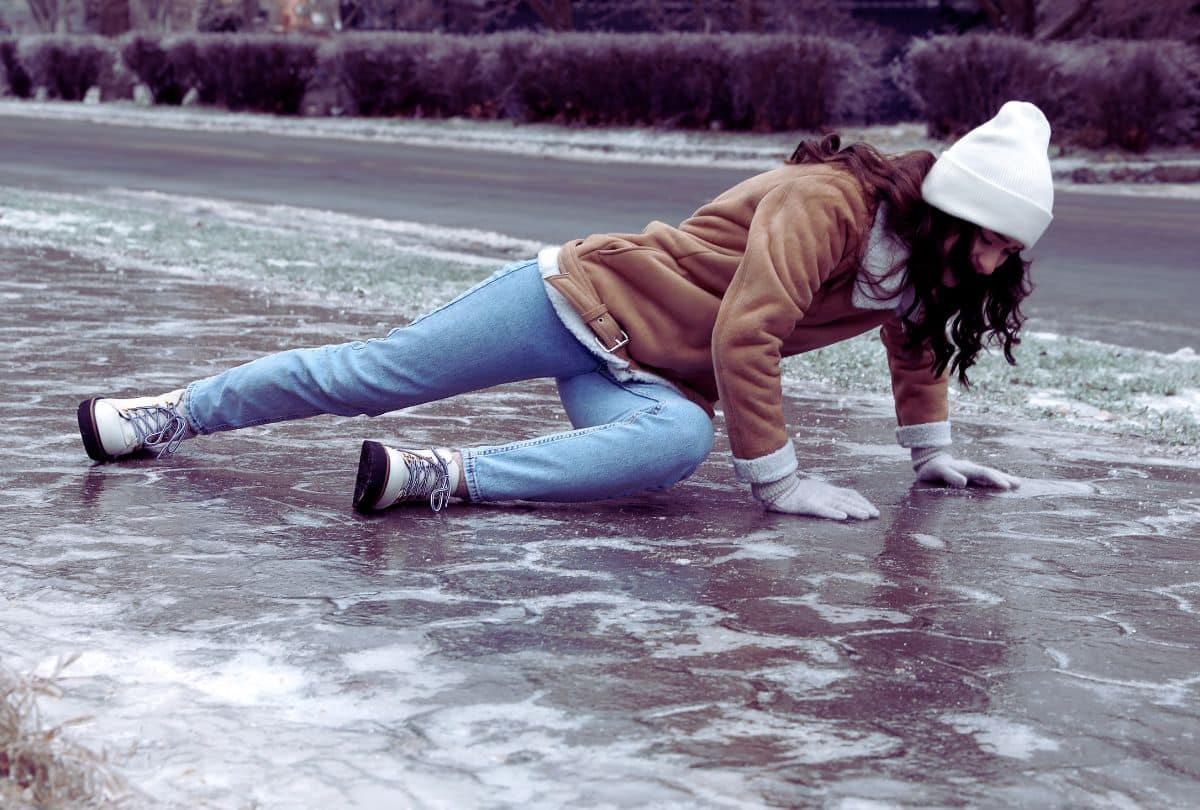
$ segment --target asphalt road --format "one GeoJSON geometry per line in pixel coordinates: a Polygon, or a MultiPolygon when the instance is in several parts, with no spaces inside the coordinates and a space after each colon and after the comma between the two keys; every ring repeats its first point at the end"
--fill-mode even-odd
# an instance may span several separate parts
{"type": "MultiPolygon", "coordinates": [[[[639,231],[649,220],[677,221],[748,173],[738,170],[580,162],[461,150],[234,133],[182,132],[0,116],[0,185],[78,192],[119,187],[325,209],[360,215],[489,230],[552,243],[601,231],[639,231]]],[[[1164,352],[1200,344],[1200,322],[1193,305],[1200,291],[1196,258],[1200,244],[1200,201],[1060,192],[1056,204],[1056,221],[1032,254],[1037,292],[1026,307],[1033,327],[1164,352]]]]}

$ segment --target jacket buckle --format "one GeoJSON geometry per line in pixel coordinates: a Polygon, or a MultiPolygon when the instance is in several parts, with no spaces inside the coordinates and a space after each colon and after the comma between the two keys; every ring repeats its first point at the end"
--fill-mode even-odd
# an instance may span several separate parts
{"type": "Polygon", "coordinates": [[[620,338],[616,339],[612,346],[606,346],[603,340],[598,336],[593,336],[599,346],[605,351],[610,353],[614,353],[625,346],[629,342],[629,338],[627,334],[624,330],[620,330],[620,338]]]}

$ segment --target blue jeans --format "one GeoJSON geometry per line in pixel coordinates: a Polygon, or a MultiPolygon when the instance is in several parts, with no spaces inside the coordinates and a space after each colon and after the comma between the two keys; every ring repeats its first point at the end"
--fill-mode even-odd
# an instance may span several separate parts
{"type": "Polygon", "coordinates": [[[704,410],[665,383],[617,381],[600,359],[564,326],[551,305],[535,261],[506,266],[448,304],[378,339],[276,353],[189,385],[185,400],[186,419],[201,434],[323,414],[373,416],[505,383],[552,376],[574,430],[502,445],[462,448],[464,475],[471,501],[511,500],[580,501],[617,497],[649,489],[664,489],[692,474],[713,447],[713,425],[704,410]]]}

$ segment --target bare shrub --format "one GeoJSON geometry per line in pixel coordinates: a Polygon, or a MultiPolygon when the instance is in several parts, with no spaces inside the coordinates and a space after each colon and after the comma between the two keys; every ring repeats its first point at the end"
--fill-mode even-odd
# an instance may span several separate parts
{"type": "Polygon", "coordinates": [[[3,80],[3,90],[20,98],[28,98],[32,92],[32,84],[30,76],[20,61],[18,39],[5,37],[0,39],[0,76],[3,80]]]}
{"type": "Polygon", "coordinates": [[[1055,121],[1061,102],[1061,67],[1048,48],[1020,38],[998,35],[971,35],[961,37],[939,36],[913,42],[896,74],[898,86],[911,95],[932,136],[943,137],[959,135],[991,118],[1005,101],[1014,99],[1035,102],[1055,121]]]}
{"type": "Polygon", "coordinates": [[[772,130],[825,125],[840,106],[844,79],[856,67],[863,67],[852,47],[827,38],[778,36],[681,34],[676,36],[609,34],[561,34],[557,35],[505,35],[498,40],[495,71],[508,82],[503,94],[506,114],[523,120],[594,124],[642,124],[694,127],[717,125],[732,129],[772,130]]]}
{"type": "Polygon", "coordinates": [[[123,41],[120,47],[123,62],[141,82],[149,88],[155,102],[160,104],[179,105],[188,88],[178,74],[177,68],[161,38],[139,35],[132,35],[123,41]]]}
{"type": "Polygon", "coordinates": [[[673,37],[647,36],[640,43],[640,58],[620,59],[639,81],[632,91],[643,95],[645,99],[637,120],[623,123],[645,122],[668,127],[701,128],[714,124],[727,126],[732,113],[732,95],[726,80],[726,55],[715,48],[703,48],[704,37],[696,34],[673,37]]]}
{"type": "Polygon", "coordinates": [[[346,36],[340,41],[335,56],[337,77],[354,111],[365,116],[408,115],[428,116],[469,115],[481,116],[490,96],[483,80],[482,49],[467,38],[410,33],[406,34],[363,34],[346,36]]]}
{"type": "Polygon", "coordinates": [[[259,36],[240,40],[232,50],[231,78],[235,79],[227,91],[226,102],[230,109],[248,109],[293,115],[298,113],[310,80],[316,68],[317,44],[315,40],[282,39],[259,36]]]}
{"type": "Polygon", "coordinates": [[[429,37],[429,44],[418,63],[416,80],[425,98],[420,111],[422,115],[437,117],[464,115],[472,117],[495,117],[497,109],[495,84],[487,77],[489,49],[476,44],[472,38],[463,36],[434,35],[429,37]]]}
{"type": "Polygon", "coordinates": [[[503,83],[496,88],[503,94],[506,113],[521,120],[590,124],[650,123],[650,106],[655,102],[650,84],[655,70],[637,36],[620,37],[610,34],[585,34],[533,35],[521,33],[497,37],[496,75],[503,83]]]}
{"type": "Polygon", "coordinates": [[[732,102],[731,128],[763,130],[818,129],[829,124],[838,113],[850,117],[847,93],[849,75],[869,70],[852,45],[825,37],[759,37],[739,35],[726,39],[725,65],[732,102]]]}
{"type": "Polygon", "coordinates": [[[28,72],[33,86],[46,87],[50,97],[70,101],[82,100],[89,88],[96,87],[112,90],[120,81],[117,69],[118,55],[110,40],[99,37],[54,36],[39,36],[21,40],[19,60],[28,72]]]}
{"type": "Polygon", "coordinates": [[[314,39],[294,37],[275,37],[268,35],[199,35],[174,39],[167,48],[168,60],[180,85],[196,88],[203,103],[225,106],[231,110],[248,110],[291,115],[298,113],[309,84],[316,71],[318,44],[314,39]]]}
{"type": "Polygon", "coordinates": [[[1175,144],[1195,142],[1200,136],[1200,50],[1175,41],[1130,42],[1108,41],[1086,44],[1065,43],[1056,49],[1065,73],[1064,94],[1077,102],[1063,113],[1068,125],[1085,145],[1111,144],[1133,151],[1143,151],[1153,144],[1175,144]]]}
{"type": "Polygon", "coordinates": [[[111,769],[106,758],[68,740],[61,726],[47,728],[38,709],[38,698],[61,696],[56,682],[62,671],[73,659],[61,662],[49,677],[21,676],[0,665],[0,806],[14,810],[32,810],[36,808],[93,808],[100,810],[122,807],[131,794],[124,783],[111,769]]]}
{"type": "Polygon", "coordinates": [[[897,75],[899,83],[912,96],[932,135],[941,137],[958,135],[990,118],[1005,100],[1016,99],[1036,102],[1054,124],[1056,138],[1091,146],[1113,145],[1139,152],[1154,144],[1188,143],[1197,141],[1200,110],[1200,50],[1176,41],[1127,42],[1111,41],[1040,43],[998,35],[959,37],[935,37],[912,44],[897,75]]]}

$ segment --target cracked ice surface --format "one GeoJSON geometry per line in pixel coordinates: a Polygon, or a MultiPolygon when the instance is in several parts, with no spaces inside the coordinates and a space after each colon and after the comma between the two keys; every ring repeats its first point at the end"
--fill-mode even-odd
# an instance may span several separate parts
{"type": "Polygon", "coordinates": [[[733,481],[724,444],[692,479],[669,492],[590,506],[502,505],[357,517],[349,509],[359,438],[481,442],[539,434],[566,424],[547,383],[510,386],[371,420],[318,419],[196,439],[173,458],[93,466],[84,456],[73,422],[77,400],[100,392],[159,391],[280,347],[375,335],[394,313],[386,298],[280,301],[272,291],[190,273],[113,266],[42,246],[0,247],[5,270],[0,445],[0,660],[16,670],[48,670],[59,656],[80,654],[61,679],[64,697],[42,707],[52,721],[84,717],[68,734],[111,755],[147,807],[662,807],[1186,805],[1200,776],[1197,740],[1200,477],[1193,461],[1160,456],[1155,445],[1069,432],[1043,421],[960,419],[955,438],[963,454],[1023,476],[1023,488],[1001,496],[912,486],[886,400],[872,395],[833,397],[793,393],[786,406],[804,468],[859,489],[882,510],[879,521],[839,524],[761,513],[733,481]]]}

